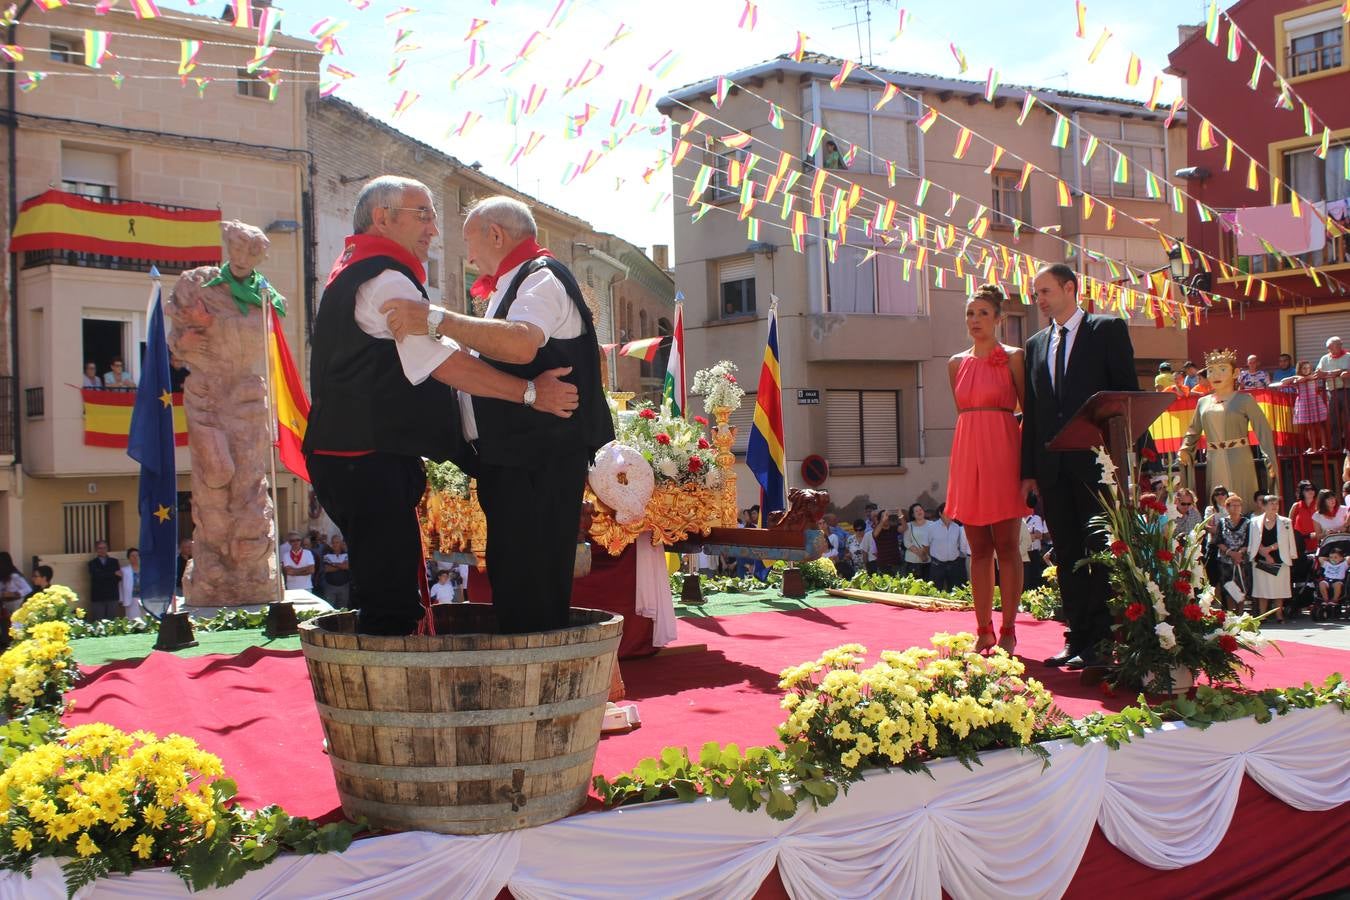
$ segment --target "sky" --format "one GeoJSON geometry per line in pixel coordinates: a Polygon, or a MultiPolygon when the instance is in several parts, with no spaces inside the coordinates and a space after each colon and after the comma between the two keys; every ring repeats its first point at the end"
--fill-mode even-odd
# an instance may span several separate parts
{"type": "MultiPolygon", "coordinates": [[[[411,0],[279,0],[282,32],[303,37],[324,18],[348,23],[336,36],[343,54],[329,54],[323,61],[350,73],[335,93],[420,140],[469,163],[480,162],[485,173],[640,246],[672,242],[674,214],[686,214],[681,189],[673,188],[668,165],[649,175],[672,141],[655,102],[671,89],[735,71],[793,50],[799,30],[807,35],[806,49],[887,68],[983,81],[992,66],[1004,82],[1147,100],[1153,75],[1161,76],[1180,25],[1203,22],[1205,0],[1086,0],[1086,39],[1078,39],[1074,0],[927,0],[891,2],[855,0],[763,0],[755,5],[754,22],[743,21],[747,0],[681,0],[664,3],[618,0],[479,0],[431,3],[399,16],[411,0]],[[1143,61],[1143,76],[1133,89],[1123,76],[1131,50],[1143,61]],[[1086,60],[1103,28],[1113,34],[1094,65],[1086,60]],[[568,122],[594,108],[579,137],[567,136],[568,122]],[[521,113],[532,89],[545,92],[536,109],[521,113]],[[510,66],[535,31],[540,33],[524,61],[510,66]],[[634,114],[643,87],[653,92],[645,110],[634,114]],[[951,43],[964,54],[970,69],[962,76],[951,43]],[[415,94],[416,99],[400,113],[395,106],[415,94]],[[583,174],[573,174],[588,159],[595,163],[583,174]],[[462,135],[455,133],[467,119],[475,123],[462,135]],[[467,40],[475,21],[486,22],[467,40]],[[902,9],[905,27],[896,37],[902,9]]],[[[214,15],[225,0],[200,0],[195,11],[214,15]]],[[[1165,77],[1167,100],[1179,93],[1175,79],[1165,77]]],[[[186,0],[171,0],[164,8],[187,8],[186,0]]]]}

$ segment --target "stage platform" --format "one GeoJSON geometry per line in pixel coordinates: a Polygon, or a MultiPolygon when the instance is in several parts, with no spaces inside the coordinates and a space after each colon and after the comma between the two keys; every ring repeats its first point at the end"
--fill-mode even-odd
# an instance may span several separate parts
{"type": "MultiPolygon", "coordinates": [[[[1113,753],[1103,745],[1051,745],[1052,765],[1014,751],[992,753],[972,772],[949,760],[933,766],[934,776],[877,773],[827,809],[776,823],[763,812],[739,814],[723,803],[656,804],[600,813],[598,805],[565,821],[513,834],[475,839],[412,834],[369,837],[341,856],[282,860],[225,892],[226,896],[436,896],[494,896],[504,888],[519,897],[790,896],[1117,896],[1134,886],[1173,896],[1301,895],[1350,886],[1341,849],[1350,821],[1350,718],[1334,708],[1299,712],[1262,726],[1247,720],[1201,730],[1172,727],[1113,753]]],[[[780,720],[778,672],[843,642],[860,641],[874,659],[880,651],[924,644],[937,631],[972,630],[971,613],[929,613],[864,604],[680,620],[680,644],[706,644],[708,650],[624,663],[629,700],[639,703],[644,727],[601,739],[595,771],[613,775],[672,743],[697,748],[709,739],[746,745],[772,743],[780,720]]],[[[302,658],[298,652],[251,648],[235,656],[181,658],[162,653],[88,669],[68,722],[106,721],[121,727],[188,734],[222,757],[246,805],[280,804],[296,815],[334,816],[338,803],[302,658]]],[[[1253,687],[1286,686],[1350,670],[1350,652],[1290,642],[1257,661],[1253,687]]],[[[1028,674],[1043,680],[1071,716],[1128,702],[1080,685],[1078,676],[1031,663],[1028,674]]],[[[182,896],[186,891],[171,873],[144,873],[98,883],[93,896],[182,896]]],[[[1020,651],[1031,661],[1048,655],[1061,644],[1061,625],[1019,620],[1020,651]]],[[[0,896],[44,896],[9,876],[0,881],[0,896]]]]}

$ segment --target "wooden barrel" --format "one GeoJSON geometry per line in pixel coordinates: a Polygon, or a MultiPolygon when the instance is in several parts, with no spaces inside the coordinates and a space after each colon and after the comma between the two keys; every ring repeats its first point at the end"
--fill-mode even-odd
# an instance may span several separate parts
{"type": "Polygon", "coordinates": [[[585,803],[622,627],[622,617],[605,611],[572,608],[569,628],[511,636],[498,634],[493,608],[484,604],[436,605],[436,636],[383,637],[356,633],[356,613],[342,612],[318,617],[300,625],[301,641],[344,813],[382,828],[460,834],[492,833],[542,824],[570,815],[585,803]]]}

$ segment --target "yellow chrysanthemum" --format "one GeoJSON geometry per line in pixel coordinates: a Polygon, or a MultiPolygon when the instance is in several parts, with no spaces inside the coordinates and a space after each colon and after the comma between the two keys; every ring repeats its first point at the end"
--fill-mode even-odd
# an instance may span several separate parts
{"type": "Polygon", "coordinates": [[[10,838],[13,845],[18,849],[26,852],[32,849],[34,837],[33,833],[27,828],[22,826],[15,829],[11,834],[10,838]]]}
{"type": "Polygon", "coordinates": [[[132,850],[143,860],[149,859],[152,856],[154,843],[153,838],[146,834],[140,834],[133,844],[132,850]]]}

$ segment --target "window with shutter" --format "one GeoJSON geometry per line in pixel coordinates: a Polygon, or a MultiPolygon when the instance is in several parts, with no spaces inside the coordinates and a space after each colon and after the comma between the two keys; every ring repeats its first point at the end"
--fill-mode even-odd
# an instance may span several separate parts
{"type": "Polygon", "coordinates": [[[826,414],[828,459],[833,468],[869,466],[896,466],[900,464],[899,415],[899,390],[826,390],[826,414]]]}
{"type": "Polygon", "coordinates": [[[828,460],[832,468],[854,467],[862,465],[861,412],[859,391],[826,390],[826,415],[828,460]]]}
{"type": "Polygon", "coordinates": [[[756,310],[754,256],[744,256],[724,260],[717,262],[720,300],[720,316],[726,318],[754,314],[756,310]]]}
{"type": "Polygon", "coordinates": [[[731,413],[729,417],[729,424],[736,427],[737,431],[732,447],[732,453],[743,454],[748,450],[748,444],[753,425],[756,397],[756,393],[746,393],[739,408],[731,413]]]}

